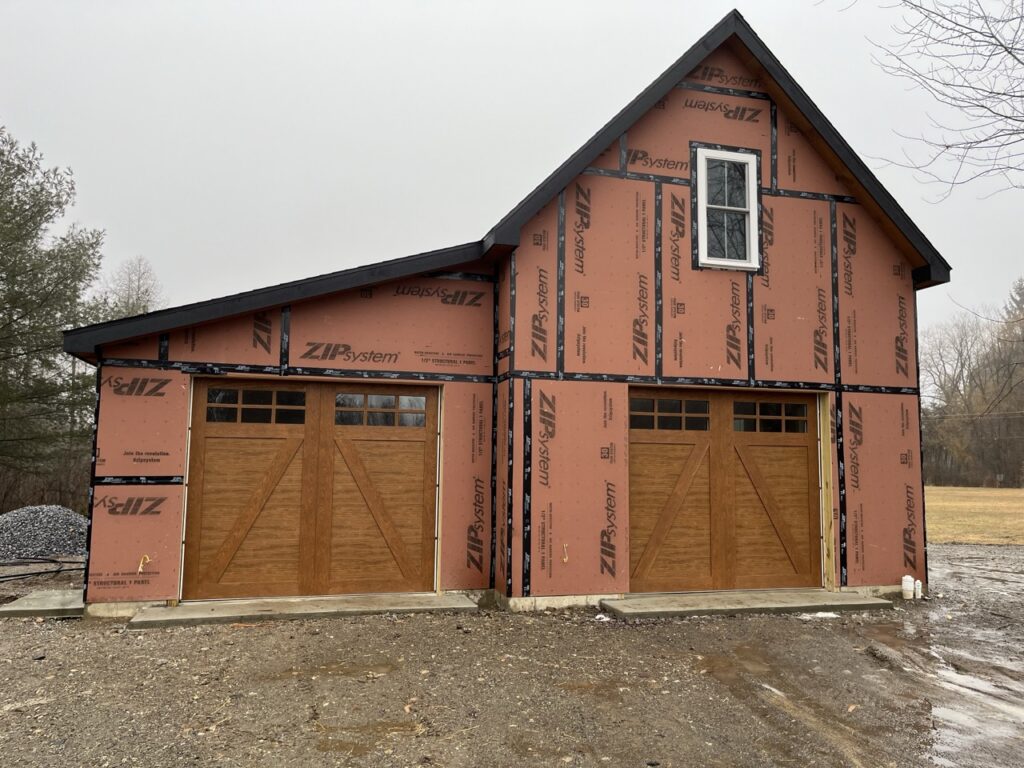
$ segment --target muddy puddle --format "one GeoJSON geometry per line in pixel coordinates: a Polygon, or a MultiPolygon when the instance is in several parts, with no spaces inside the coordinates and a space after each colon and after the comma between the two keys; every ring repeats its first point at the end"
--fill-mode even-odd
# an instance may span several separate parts
{"type": "Polygon", "coordinates": [[[416,736],[425,732],[427,728],[418,722],[400,721],[380,721],[371,723],[356,725],[331,725],[317,724],[317,730],[323,735],[317,742],[317,751],[340,753],[355,757],[365,756],[386,742],[391,737],[398,735],[416,736]]]}

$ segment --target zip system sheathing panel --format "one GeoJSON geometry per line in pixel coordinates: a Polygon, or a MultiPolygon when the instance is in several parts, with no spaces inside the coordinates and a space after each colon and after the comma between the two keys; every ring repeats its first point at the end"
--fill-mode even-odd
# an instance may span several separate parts
{"type": "Polygon", "coordinates": [[[441,489],[440,582],[444,589],[482,589],[490,586],[491,548],[492,397],[492,384],[448,383],[443,388],[441,489]]]}
{"type": "MultiPolygon", "coordinates": [[[[506,593],[521,565],[525,596],[629,591],[628,578],[608,584],[592,577],[602,567],[560,571],[557,531],[573,530],[600,554],[602,512],[607,513],[607,497],[578,504],[579,489],[562,494],[541,481],[551,461],[550,393],[555,392],[555,434],[575,431],[574,471],[566,472],[567,482],[608,469],[600,464],[583,468],[593,441],[600,407],[583,394],[592,386],[619,393],[625,407],[628,383],[668,384],[827,391],[831,478],[822,495],[832,568],[825,581],[831,586],[884,583],[902,566],[903,535],[876,523],[894,507],[892,488],[862,513],[859,499],[847,499],[842,409],[851,397],[904,398],[917,403],[912,284],[906,259],[885,240],[798,130],[765,94],[714,85],[714,81],[752,82],[729,56],[710,59],[647,117],[643,130],[630,130],[524,228],[508,280],[509,312],[505,327],[516,329],[507,356],[512,362],[499,378],[523,385],[526,398],[498,404],[524,426],[525,444],[511,431],[505,449],[524,458],[524,493],[508,502],[508,535],[524,543],[530,555],[517,563],[511,545],[506,593]],[[695,255],[694,146],[727,142],[726,149],[754,148],[759,156],[763,262],[756,273],[698,268],[695,255]],[[847,563],[848,535],[885,540],[874,548],[882,570],[854,576],[847,563]],[[859,351],[893,348],[892,360],[862,360],[859,351]],[[533,346],[550,342],[555,328],[555,364],[533,346]],[[860,247],[842,227],[849,221],[869,239],[860,247]],[[559,420],[558,394],[574,414],[559,420]],[[557,227],[557,251],[552,265],[551,226],[557,227]],[[746,123],[722,132],[714,121],[746,123]],[[684,120],[673,127],[665,116],[673,112],[684,120]],[[607,233],[594,230],[601,220],[611,223],[607,233]],[[555,301],[551,303],[551,271],[555,274],[555,301]],[[566,511],[557,524],[556,503],[566,511]],[[858,521],[847,520],[849,503],[858,521]],[[522,514],[522,535],[514,535],[522,514]]],[[[621,532],[628,533],[628,475],[620,480],[626,490],[615,512],[621,532]]],[[[905,511],[906,525],[915,535],[924,522],[905,511]]],[[[908,436],[919,436],[919,425],[902,416],[908,436]]]]}

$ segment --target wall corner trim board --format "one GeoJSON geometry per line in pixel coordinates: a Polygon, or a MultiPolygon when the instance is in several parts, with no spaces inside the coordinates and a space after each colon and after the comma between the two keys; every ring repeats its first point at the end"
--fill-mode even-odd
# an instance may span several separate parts
{"type": "Polygon", "coordinates": [[[730,13],[477,242],[65,332],[64,350],[98,367],[87,599],[95,602],[430,590],[495,590],[510,605],[554,604],[586,595],[793,586],[860,588],[896,583],[907,572],[926,579],[915,290],[949,281],[950,268],[737,12],[730,13]],[[716,236],[758,251],[748,270],[696,256],[716,236]],[[755,243],[729,214],[741,192],[761,237],[755,243]]]}

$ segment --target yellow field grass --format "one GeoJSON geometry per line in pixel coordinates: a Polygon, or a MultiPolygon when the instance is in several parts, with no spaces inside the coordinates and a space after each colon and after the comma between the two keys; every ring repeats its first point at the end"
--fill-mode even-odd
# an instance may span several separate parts
{"type": "Polygon", "coordinates": [[[1024,544],[1024,489],[1010,489],[943,487],[927,486],[925,490],[927,535],[930,543],[1024,544]]]}

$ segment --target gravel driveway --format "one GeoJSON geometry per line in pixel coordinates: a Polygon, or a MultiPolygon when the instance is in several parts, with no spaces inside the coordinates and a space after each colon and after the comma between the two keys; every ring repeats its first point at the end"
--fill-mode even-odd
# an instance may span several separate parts
{"type": "Polygon", "coordinates": [[[652,620],[630,624],[601,620],[592,610],[543,614],[415,615],[178,628],[127,632],[119,622],[0,620],[0,751],[6,765],[478,766],[566,765],[587,766],[808,766],[1017,765],[1024,763],[1024,630],[1024,547],[931,546],[934,599],[890,612],[829,617],[791,616],[652,620]]]}

